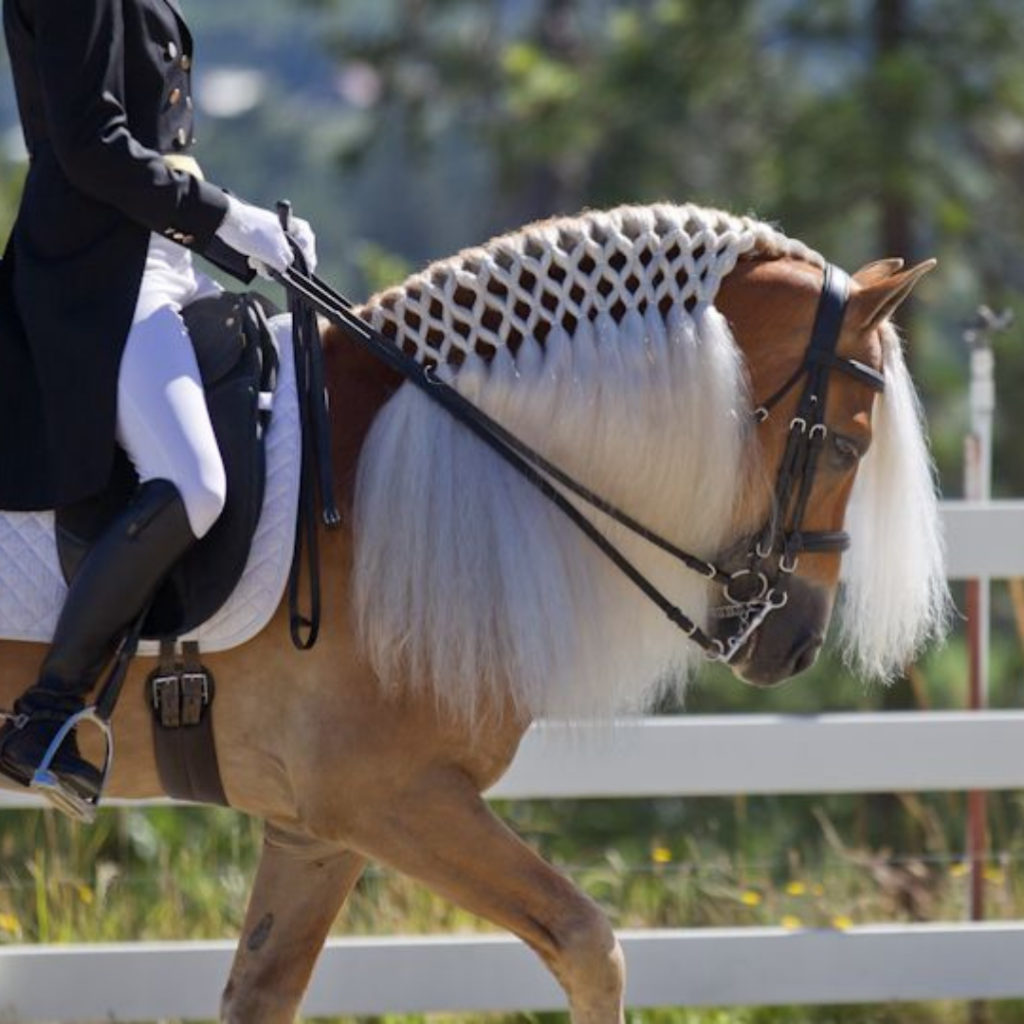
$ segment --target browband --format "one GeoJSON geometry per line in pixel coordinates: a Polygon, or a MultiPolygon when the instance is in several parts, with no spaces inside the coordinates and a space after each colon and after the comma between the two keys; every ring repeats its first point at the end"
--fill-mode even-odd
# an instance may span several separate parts
{"type": "Polygon", "coordinates": [[[885,391],[885,379],[882,373],[862,362],[837,355],[831,352],[816,350],[808,353],[806,359],[808,363],[825,366],[843,373],[879,392],[885,391]]]}

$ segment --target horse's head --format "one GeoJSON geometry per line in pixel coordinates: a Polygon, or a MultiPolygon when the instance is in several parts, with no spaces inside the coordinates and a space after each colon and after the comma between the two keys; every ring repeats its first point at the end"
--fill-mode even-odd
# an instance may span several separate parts
{"type": "Polygon", "coordinates": [[[693,206],[658,205],[586,213],[533,225],[435,265],[373,300],[367,312],[375,327],[489,417],[531,457],[542,481],[520,473],[417,389],[401,388],[376,418],[361,453],[355,507],[357,616],[369,656],[384,681],[425,680],[460,714],[505,693],[526,716],[575,717],[646,707],[669,687],[683,683],[704,654],[727,658],[741,676],[761,684],[777,683],[813,662],[835,607],[846,649],[864,675],[891,676],[938,628],[947,602],[933,476],[913,388],[887,318],[931,264],[905,271],[892,261],[863,269],[849,285],[849,302],[827,304],[832,322],[824,349],[807,358],[823,287],[823,258],[763,223],[693,206]],[[798,408],[818,396],[804,412],[806,444],[787,444],[798,408]],[[758,425],[751,414],[758,402],[769,410],[758,425]],[[842,555],[844,529],[853,542],[842,555]]]}
{"type": "MultiPolygon", "coordinates": [[[[752,398],[758,413],[758,460],[738,509],[733,534],[740,538],[716,563],[736,580],[723,589],[713,632],[725,644],[740,631],[752,612],[743,602],[764,592],[777,607],[737,650],[731,664],[741,678],[756,685],[774,685],[811,666],[825,639],[846,559],[858,567],[849,583],[845,640],[864,667],[875,674],[889,675],[935,626],[945,600],[936,536],[919,543],[925,562],[915,565],[912,551],[899,552],[887,568],[888,602],[878,592],[881,575],[863,570],[867,560],[891,558],[912,525],[918,502],[932,499],[929,463],[921,438],[914,398],[888,318],[935,261],[902,270],[902,261],[886,260],[868,265],[841,284],[833,313],[837,320],[830,338],[812,340],[823,299],[823,272],[797,259],[743,261],[724,281],[717,302],[745,356],[752,398]],[[927,577],[923,589],[899,583],[902,568],[927,577]],[[851,496],[862,491],[863,515],[847,517],[851,496]],[[919,450],[900,454],[891,449],[911,445],[919,450]],[[891,406],[884,431],[878,431],[887,406],[891,406]],[[841,292],[848,287],[845,310],[841,292]],[[788,292],[793,301],[778,301],[788,292]]],[[[934,532],[934,522],[921,522],[920,529],[934,532]]]]}

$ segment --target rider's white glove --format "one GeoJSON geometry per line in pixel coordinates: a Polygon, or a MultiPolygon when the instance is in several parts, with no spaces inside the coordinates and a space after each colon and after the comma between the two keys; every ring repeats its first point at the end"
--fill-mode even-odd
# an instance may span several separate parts
{"type": "MultiPolygon", "coordinates": [[[[265,277],[271,269],[281,273],[293,262],[293,252],[277,215],[261,208],[250,205],[228,196],[228,210],[216,234],[225,244],[248,257],[250,265],[265,277]]],[[[310,265],[311,272],[315,265],[315,238],[309,223],[298,218],[292,218],[290,227],[293,236],[310,265]]]]}
{"type": "Polygon", "coordinates": [[[292,216],[290,219],[288,235],[296,242],[305,260],[310,275],[315,273],[317,264],[316,238],[311,226],[305,219],[292,216]]]}

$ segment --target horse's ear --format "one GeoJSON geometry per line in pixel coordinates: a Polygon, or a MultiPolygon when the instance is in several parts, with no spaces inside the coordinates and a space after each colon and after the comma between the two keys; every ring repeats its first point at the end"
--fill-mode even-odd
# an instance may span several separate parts
{"type": "Polygon", "coordinates": [[[876,283],[889,277],[902,269],[905,261],[901,258],[896,257],[877,260],[866,264],[851,275],[855,281],[863,287],[876,283]]]}
{"type": "Polygon", "coordinates": [[[890,274],[865,284],[855,295],[853,302],[857,311],[858,321],[862,329],[873,329],[889,318],[908,296],[920,279],[937,265],[936,259],[930,259],[901,272],[890,274]]]}

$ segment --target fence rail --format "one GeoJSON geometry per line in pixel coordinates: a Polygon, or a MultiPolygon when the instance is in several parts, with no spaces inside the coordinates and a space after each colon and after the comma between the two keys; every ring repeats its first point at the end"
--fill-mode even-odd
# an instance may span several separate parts
{"type": "MultiPolygon", "coordinates": [[[[948,999],[1008,998],[1022,995],[1023,924],[865,926],[844,931],[765,928],[634,931],[620,933],[629,970],[629,1007],[812,1004],[948,999]]],[[[532,952],[512,937],[484,935],[328,941],[304,1003],[304,1013],[315,1016],[444,1011],[564,1010],[564,997],[532,952]]],[[[14,948],[0,955],[0,1016],[13,1011],[15,1020],[98,1020],[209,1019],[214,1015],[234,949],[228,941],[14,948]]]]}
{"type": "Polygon", "coordinates": [[[949,578],[954,580],[983,577],[998,579],[1024,577],[1024,501],[1014,500],[983,502],[948,500],[942,503],[943,527],[947,544],[947,570],[949,578]]]}
{"type": "MultiPolygon", "coordinates": [[[[957,712],[853,713],[802,716],[740,715],[631,719],[614,726],[586,724],[566,726],[547,723],[531,727],[511,768],[488,795],[502,799],[705,796],[749,794],[844,793],[1024,789],[1024,712],[991,711],[979,713],[957,712]]],[[[12,793],[0,795],[0,808],[39,806],[35,800],[12,793]]]]}
{"type": "MultiPolygon", "coordinates": [[[[794,716],[707,716],[629,721],[613,727],[542,725],[531,730],[513,767],[491,795],[507,799],[950,790],[1024,788],[1024,711],[794,716]]],[[[679,1005],[755,1005],[1024,997],[1024,922],[870,926],[846,930],[718,929],[623,932],[630,973],[628,1001],[633,1007],[679,1005]]],[[[527,948],[505,936],[435,936],[420,938],[340,939],[328,942],[304,1005],[308,1014],[559,1009],[565,1007],[560,992],[527,948]]],[[[212,1017],[234,948],[227,941],[104,945],[0,947],[0,1019],[70,1021],[212,1017]]],[[[1024,502],[976,503],[946,502],[944,508],[951,578],[1024,576],[1024,502]]],[[[33,805],[20,796],[0,793],[0,809],[33,805]]]]}

